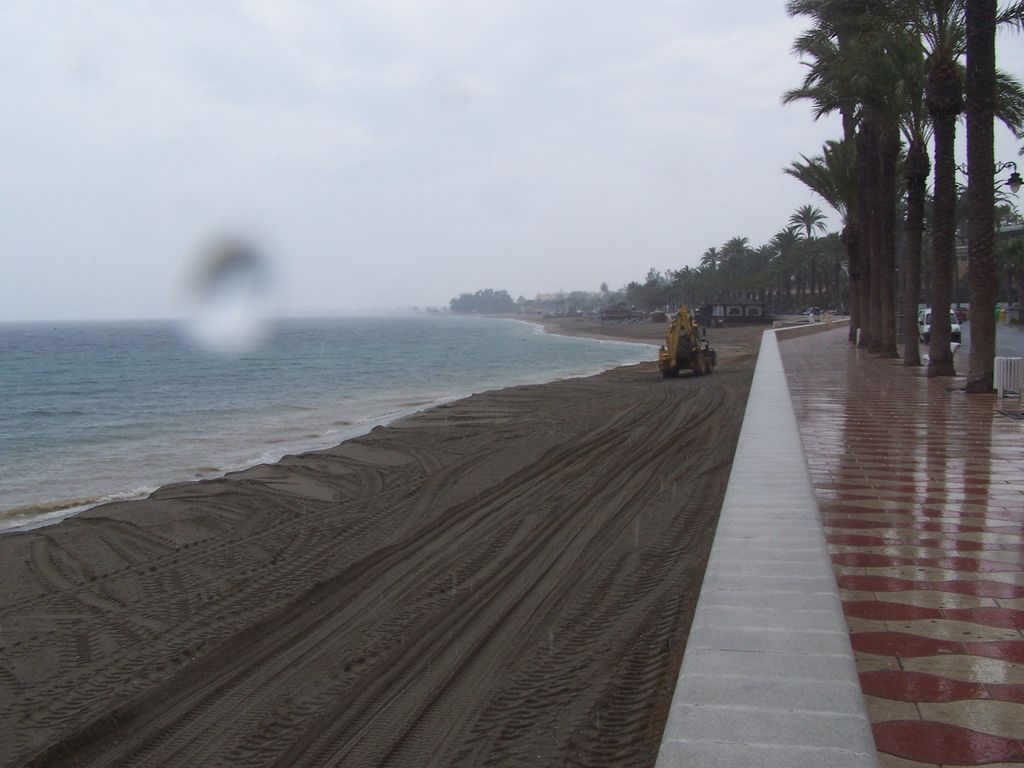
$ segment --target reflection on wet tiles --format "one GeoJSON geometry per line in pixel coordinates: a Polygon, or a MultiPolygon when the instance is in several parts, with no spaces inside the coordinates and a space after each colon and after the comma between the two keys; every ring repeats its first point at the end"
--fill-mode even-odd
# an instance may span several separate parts
{"type": "MultiPolygon", "coordinates": [[[[889,528],[895,530],[910,530],[920,532],[955,534],[983,533],[981,526],[949,521],[929,521],[909,522],[905,520],[897,521],[893,515],[887,514],[874,519],[864,518],[844,518],[833,516],[826,517],[823,521],[824,527],[834,530],[872,530],[889,528]]],[[[1004,533],[1013,534],[1012,530],[1004,533]]]]}
{"type": "Polygon", "coordinates": [[[882,656],[874,654],[856,652],[855,650],[854,655],[859,672],[884,670],[889,671],[897,671],[901,669],[900,663],[897,658],[889,656],[882,656]]]}
{"type": "Polygon", "coordinates": [[[968,532],[958,533],[956,538],[961,541],[1000,544],[1004,544],[1004,549],[1019,551],[1024,543],[1024,538],[1017,532],[1003,530],[999,531],[993,528],[983,532],[968,532]]]}
{"type": "Polygon", "coordinates": [[[1007,552],[1024,552],[1024,541],[1019,537],[1009,537],[991,534],[986,537],[980,534],[963,534],[960,538],[932,536],[911,531],[898,531],[886,528],[884,535],[877,533],[873,535],[861,534],[837,533],[826,530],[826,540],[830,544],[871,547],[887,547],[891,549],[899,547],[910,547],[948,552],[965,552],[969,553],[1006,551],[1007,552]],[[972,536],[983,540],[970,540],[972,536]]]}
{"type": "Polygon", "coordinates": [[[1010,584],[1024,587],[1024,572],[1004,572],[1000,573],[994,573],[984,578],[986,578],[992,581],[997,581],[1006,584],[1010,584]]]}
{"type": "Polygon", "coordinates": [[[847,602],[843,597],[843,610],[846,615],[861,618],[892,621],[903,620],[942,619],[973,622],[989,626],[1016,629],[1024,625],[1024,611],[1009,609],[984,607],[976,608],[930,608],[880,600],[847,602]]]}
{"type": "Polygon", "coordinates": [[[902,669],[937,675],[970,682],[1019,685],[1024,683],[1024,665],[993,659],[968,656],[934,656],[932,657],[910,658],[900,660],[902,669]]]}
{"type": "Polygon", "coordinates": [[[889,631],[885,632],[857,633],[850,637],[853,648],[858,651],[900,657],[912,657],[935,656],[943,654],[967,655],[1001,659],[1018,663],[1024,663],[1024,641],[1018,640],[974,641],[930,638],[910,633],[889,631]]]}
{"type": "MultiPolygon", "coordinates": [[[[862,592],[853,590],[849,590],[840,588],[838,591],[845,610],[845,605],[849,603],[868,603],[877,602],[878,596],[872,592],[862,592]]],[[[879,619],[884,621],[884,617],[877,617],[863,616],[859,618],[879,619]]],[[[848,611],[847,616],[851,615],[848,611]]]]}
{"type": "Polygon", "coordinates": [[[864,576],[837,574],[837,582],[842,589],[881,592],[899,592],[912,590],[935,591],[983,597],[1000,598],[1017,598],[1024,597],[1024,587],[992,581],[975,580],[972,576],[965,580],[949,580],[937,581],[919,580],[870,575],[864,576]]]}
{"type": "Polygon", "coordinates": [[[984,556],[984,560],[1000,562],[1017,566],[1018,568],[1024,565],[1024,558],[1009,552],[987,552],[984,556]]]}
{"type": "Polygon", "coordinates": [[[878,566],[854,568],[837,564],[836,572],[846,575],[856,575],[874,577],[885,577],[930,582],[940,582],[954,579],[963,580],[997,580],[987,574],[978,575],[975,571],[960,572],[954,569],[931,567],[921,565],[913,566],[878,566]]]}
{"type": "Polygon", "coordinates": [[[870,721],[877,722],[892,720],[916,720],[921,718],[916,704],[912,702],[894,700],[870,695],[865,692],[864,699],[870,721]]]}
{"type": "Polygon", "coordinates": [[[888,565],[918,565],[956,571],[963,573],[1024,573],[1024,564],[1017,562],[1002,562],[998,560],[962,557],[917,558],[890,556],[874,551],[861,550],[857,548],[844,548],[836,547],[832,554],[833,562],[840,566],[881,567],[888,565]]]}
{"type": "Polygon", "coordinates": [[[875,723],[873,729],[878,749],[898,756],[915,758],[934,763],[961,763],[969,765],[980,765],[997,761],[1015,761],[1024,760],[1024,746],[1018,738],[1010,738],[978,731],[962,726],[929,721],[913,721],[905,720],[875,723]]]}
{"type": "Polygon", "coordinates": [[[926,621],[898,622],[885,622],[885,631],[910,633],[923,637],[944,640],[952,640],[962,642],[1018,641],[1024,640],[1019,631],[1013,628],[990,627],[970,622],[960,622],[941,620],[928,620],[926,621]]]}
{"type": "Polygon", "coordinates": [[[942,608],[959,608],[1006,607],[1000,605],[999,599],[937,591],[909,591],[905,592],[888,593],[883,596],[886,601],[901,603],[923,607],[942,608]]]}
{"type": "Polygon", "coordinates": [[[993,416],[993,399],[948,392],[949,380],[929,379],[918,369],[906,368],[850,348],[842,331],[803,337],[780,346],[822,517],[883,768],[917,768],[980,764],[1024,766],[1024,442],[1024,423],[993,416]]]}
{"type": "Polygon", "coordinates": [[[988,686],[979,683],[956,680],[936,675],[900,670],[861,670],[860,681],[865,696],[879,697],[904,702],[937,702],[992,698],[988,686]]]}
{"type": "Polygon", "coordinates": [[[997,735],[1012,739],[1020,739],[1024,734],[1021,717],[1021,707],[1017,704],[990,700],[935,703],[920,703],[919,708],[923,719],[963,726],[984,733],[997,735]]]}
{"type": "MultiPolygon", "coordinates": [[[[1024,611],[1024,599],[998,599],[997,602],[1000,607],[1010,609],[1024,611]]],[[[1023,635],[1024,633],[1024,625],[1020,628],[1023,635]]]]}

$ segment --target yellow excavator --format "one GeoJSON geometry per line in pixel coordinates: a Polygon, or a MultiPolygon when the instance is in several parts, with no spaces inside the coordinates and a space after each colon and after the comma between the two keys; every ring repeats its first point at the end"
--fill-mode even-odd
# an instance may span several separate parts
{"type": "Polygon", "coordinates": [[[707,340],[705,329],[701,329],[685,305],[680,305],[666,333],[664,346],[659,349],[658,367],[663,377],[668,378],[678,377],[680,370],[689,369],[693,376],[700,376],[711,372],[716,363],[716,354],[707,340]]]}

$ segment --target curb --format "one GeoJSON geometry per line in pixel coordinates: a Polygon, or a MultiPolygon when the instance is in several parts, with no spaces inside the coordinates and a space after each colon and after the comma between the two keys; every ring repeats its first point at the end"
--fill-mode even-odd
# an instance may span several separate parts
{"type": "Polygon", "coordinates": [[[877,768],[878,762],[844,616],[778,348],[778,340],[828,330],[823,323],[763,333],[752,385],[715,537],[655,768],[682,768],[686,766],[745,768],[877,768]]]}

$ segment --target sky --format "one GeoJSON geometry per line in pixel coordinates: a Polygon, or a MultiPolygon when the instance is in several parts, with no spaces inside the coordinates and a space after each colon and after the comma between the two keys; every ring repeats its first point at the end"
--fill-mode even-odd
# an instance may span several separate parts
{"type": "MultiPolygon", "coordinates": [[[[443,306],[457,294],[489,287],[520,295],[622,286],[648,272],[697,264],[702,252],[737,235],[764,244],[801,204],[827,205],[780,169],[839,134],[838,119],[813,120],[806,105],[781,106],[781,94],[800,82],[803,70],[789,49],[806,22],[787,18],[782,1],[641,0],[630,4],[555,0],[229,0],[215,3],[4,0],[0,16],[0,321],[174,317],[187,312],[189,279],[213,244],[227,237],[250,244],[270,278],[268,305],[274,314],[311,315],[396,307],[443,306]]],[[[1019,37],[1000,38],[1000,67],[1024,77],[1024,48],[1019,37]]],[[[1012,135],[998,129],[997,158],[1020,160],[1012,135]]]]}

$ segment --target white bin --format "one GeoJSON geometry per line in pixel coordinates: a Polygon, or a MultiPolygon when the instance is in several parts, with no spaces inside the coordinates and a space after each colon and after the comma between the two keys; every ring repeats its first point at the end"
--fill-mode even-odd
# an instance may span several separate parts
{"type": "Polygon", "coordinates": [[[1012,392],[1019,395],[1024,386],[1024,358],[1016,357],[998,357],[994,358],[994,374],[993,385],[999,397],[1002,397],[1005,392],[1012,392]]]}

